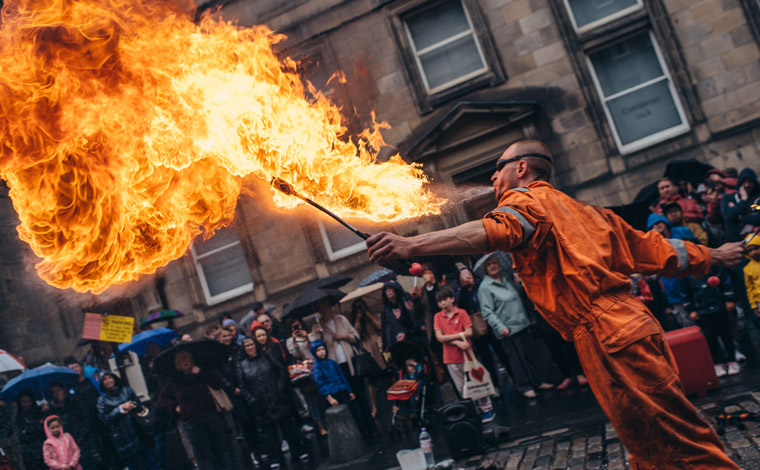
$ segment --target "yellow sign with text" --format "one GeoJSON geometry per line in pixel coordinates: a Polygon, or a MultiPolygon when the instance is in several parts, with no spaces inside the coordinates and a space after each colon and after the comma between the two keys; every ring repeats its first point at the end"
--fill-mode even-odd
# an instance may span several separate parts
{"type": "Polygon", "coordinates": [[[127,343],[131,342],[134,326],[134,318],[132,317],[109,315],[102,315],[90,313],[86,313],[83,331],[83,338],[109,342],[122,343],[127,343]]]}

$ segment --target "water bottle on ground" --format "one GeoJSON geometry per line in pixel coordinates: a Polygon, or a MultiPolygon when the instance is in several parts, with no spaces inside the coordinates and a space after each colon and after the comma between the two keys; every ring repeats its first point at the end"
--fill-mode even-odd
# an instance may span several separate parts
{"type": "Polygon", "coordinates": [[[423,426],[419,439],[420,447],[424,454],[426,462],[427,468],[431,468],[435,465],[435,461],[433,453],[433,448],[432,439],[430,435],[423,426]]]}

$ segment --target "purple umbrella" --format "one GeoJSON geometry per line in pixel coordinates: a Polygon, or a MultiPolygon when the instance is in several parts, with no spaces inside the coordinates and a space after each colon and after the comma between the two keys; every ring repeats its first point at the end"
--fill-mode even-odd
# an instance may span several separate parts
{"type": "Polygon", "coordinates": [[[147,317],[140,321],[140,326],[148,325],[154,323],[163,321],[167,321],[171,319],[178,318],[184,316],[184,314],[176,310],[165,309],[150,313],[147,317]]]}

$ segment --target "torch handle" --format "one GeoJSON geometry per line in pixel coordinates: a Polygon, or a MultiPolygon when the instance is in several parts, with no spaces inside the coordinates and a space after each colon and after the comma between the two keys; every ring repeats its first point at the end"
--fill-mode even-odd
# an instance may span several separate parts
{"type": "Polygon", "coordinates": [[[355,234],[364,240],[368,240],[369,235],[362,232],[342,219],[338,216],[319,204],[313,201],[308,198],[304,197],[297,193],[294,193],[294,195],[309,204],[325,213],[350,230],[355,234]]]}

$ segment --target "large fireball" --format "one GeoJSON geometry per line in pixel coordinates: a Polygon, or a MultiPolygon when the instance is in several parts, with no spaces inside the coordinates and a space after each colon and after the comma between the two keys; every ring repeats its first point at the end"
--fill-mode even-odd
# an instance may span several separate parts
{"type": "MultiPolygon", "coordinates": [[[[42,260],[36,266],[40,276],[52,286],[99,293],[114,284],[131,281],[182,256],[198,234],[208,235],[231,222],[244,177],[251,175],[267,181],[277,176],[292,184],[295,190],[341,215],[388,222],[438,212],[441,202],[427,190],[424,173],[395,156],[380,165],[374,159],[381,142],[378,125],[351,139],[346,133],[338,108],[326,98],[308,99],[292,60],[278,60],[271,47],[282,38],[265,27],[243,28],[205,17],[198,25],[175,3],[152,0],[11,0],[4,3],[0,33],[0,177],[8,183],[11,198],[21,221],[17,233],[42,260]]],[[[272,191],[271,197],[278,207],[291,208],[297,201],[272,191]]]]}

